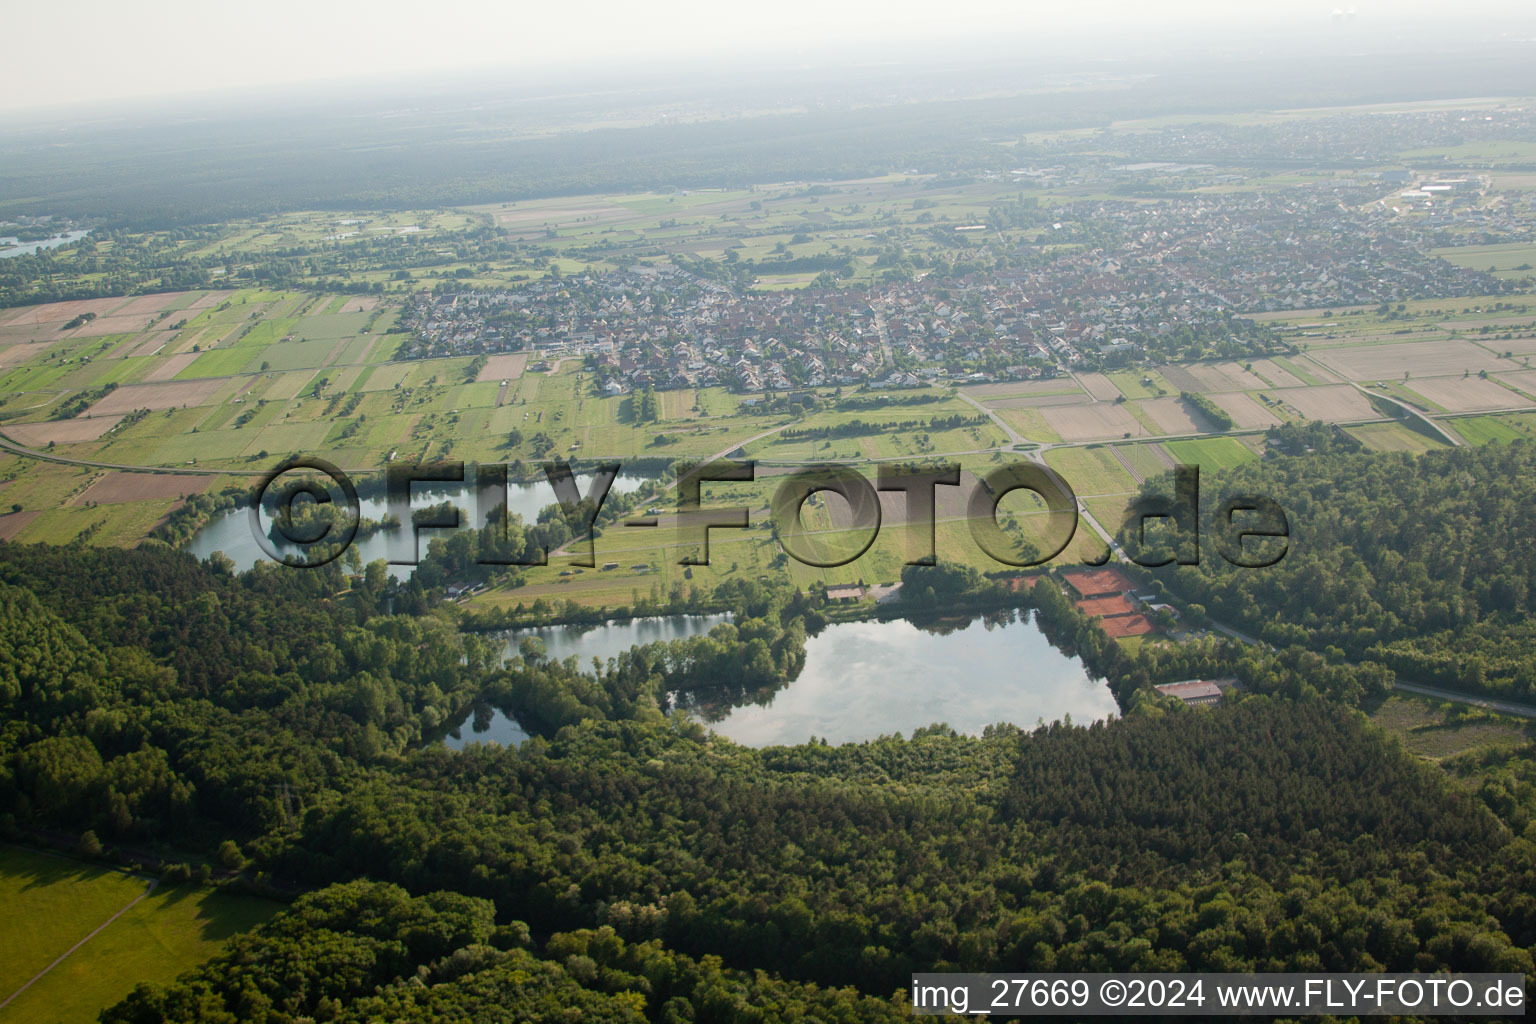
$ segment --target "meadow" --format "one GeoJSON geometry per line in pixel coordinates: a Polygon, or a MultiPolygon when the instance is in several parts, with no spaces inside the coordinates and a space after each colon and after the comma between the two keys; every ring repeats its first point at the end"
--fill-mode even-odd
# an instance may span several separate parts
{"type": "Polygon", "coordinates": [[[1512,750],[1528,742],[1533,729],[1528,721],[1457,705],[1431,698],[1405,694],[1393,694],[1376,701],[1367,710],[1372,721],[1378,726],[1398,736],[1406,749],[1417,756],[1432,760],[1442,760],[1512,750]]]}
{"type": "MultiPolygon", "coordinates": [[[[56,1021],[68,1024],[95,1021],[100,1011],[122,999],[139,983],[166,983],[219,950],[231,937],[266,920],[281,908],[278,904],[209,887],[158,887],[36,980],[0,1010],[0,1021],[56,1021]]],[[[146,892],[149,880],[42,852],[0,846],[0,899],[10,923],[26,922],[26,927],[0,928],[0,999],[5,999],[119,911],[146,892]]]]}

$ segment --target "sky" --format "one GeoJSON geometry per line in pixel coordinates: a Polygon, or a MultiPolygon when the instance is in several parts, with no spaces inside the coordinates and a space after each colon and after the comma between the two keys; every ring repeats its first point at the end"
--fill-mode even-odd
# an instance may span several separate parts
{"type": "Polygon", "coordinates": [[[249,5],[203,0],[157,0],[133,5],[116,0],[6,0],[0,19],[6,34],[0,110],[108,104],[151,97],[199,96],[367,77],[488,70],[535,74],[583,65],[655,67],[679,60],[781,59],[803,53],[875,61],[890,47],[957,47],[972,39],[1035,39],[1155,30],[1163,34],[1261,40],[1276,30],[1327,37],[1336,11],[1356,9],[1353,32],[1381,32],[1405,25],[1463,22],[1470,16],[1529,20],[1530,0],[1467,0],[1452,6],[1438,0],[1216,0],[919,0],[778,0],[770,5],[748,5],[722,0],[582,0],[533,4],[518,0],[271,0],[249,5]]]}

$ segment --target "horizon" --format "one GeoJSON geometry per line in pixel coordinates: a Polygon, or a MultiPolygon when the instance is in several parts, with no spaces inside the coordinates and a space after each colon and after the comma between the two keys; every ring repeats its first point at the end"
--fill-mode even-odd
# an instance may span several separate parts
{"type": "Polygon", "coordinates": [[[798,0],[763,25],[745,16],[720,16],[686,0],[646,8],[644,19],[618,4],[602,4],[579,24],[587,37],[572,41],[574,16],[508,10],[474,0],[464,0],[434,16],[445,25],[477,25],[475,39],[509,39],[519,33],[558,40],[532,54],[468,45],[459,36],[436,38],[402,9],[345,3],[314,10],[264,11],[262,27],[180,3],[159,8],[153,21],[93,2],[78,8],[33,8],[13,13],[13,39],[70,38],[69,60],[44,46],[25,47],[7,62],[13,87],[0,97],[0,119],[19,121],[155,112],[214,105],[345,99],[370,90],[571,89],[591,80],[696,81],[710,88],[750,81],[762,86],[792,86],[798,73],[951,63],[959,73],[967,63],[1019,59],[1022,68],[1108,61],[1140,67],[1192,53],[1218,59],[1461,51],[1475,46],[1536,41],[1536,13],[1511,0],[1483,0],[1449,18],[1441,6],[1417,0],[1406,3],[1312,4],[1300,9],[1272,3],[1254,4],[1239,14],[1209,0],[1183,0],[1151,10],[1114,0],[1078,5],[1070,16],[988,0],[961,0],[934,26],[919,5],[844,4],[826,10],[798,0]],[[312,26],[277,39],[265,26],[312,26]]]}

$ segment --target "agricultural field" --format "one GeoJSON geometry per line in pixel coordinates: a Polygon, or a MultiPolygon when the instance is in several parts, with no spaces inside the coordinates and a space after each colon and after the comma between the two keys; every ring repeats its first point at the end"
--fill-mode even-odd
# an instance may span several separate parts
{"type": "Polygon", "coordinates": [[[1094,496],[1133,493],[1137,488],[1137,481],[1109,447],[1053,449],[1046,454],[1046,462],[1065,478],[1079,496],[1094,496]]]}
{"type": "Polygon", "coordinates": [[[1274,409],[1272,399],[1265,401],[1269,396],[1260,397],[1240,392],[1209,394],[1210,400],[1231,417],[1236,427],[1240,429],[1266,428],[1283,422],[1282,417],[1274,409]]]}
{"type": "MultiPolygon", "coordinates": [[[[1342,423],[1374,449],[1418,452],[1439,443],[1389,421],[1352,382],[1383,383],[1383,392],[1445,418],[1472,443],[1526,435],[1524,420],[1486,414],[1536,407],[1536,304],[1496,296],[1258,315],[1295,346],[1290,354],[1059,374],[1053,378],[937,388],[942,401],[838,412],[831,388],[818,389],[822,410],[806,415],[717,387],[658,392],[654,411],[641,420],[634,394],[604,394],[581,358],[535,351],[395,361],[409,335],[397,326],[404,294],[426,287],[496,288],[534,276],[611,267],[597,252],[642,262],[735,254],[772,286],[797,286],[812,274],[770,271],[774,261],[834,260],[847,284],[869,283],[879,275],[869,220],[913,228],[913,252],[945,251],[942,228],[974,227],[1012,193],[998,182],[933,186],[925,176],[894,175],[821,187],[786,185],[519,201],[451,211],[348,215],[298,213],[224,225],[220,238],[196,241],[204,253],[271,253],[311,244],[431,247],[441,262],[421,261],[403,276],[360,267],[369,295],[240,286],[0,309],[0,437],[59,462],[0,453],[0,539],[136,544],[190,496],[244,485],[290,454],[317,454],[351,471],[433,459],[507,462],[524,470],[547,458],[698,459],[740,450],[768,465],[953,457],[986,464],[1033,444],[1085,494],[1115,498],[1179,460],[1220,468],[1262,453],[1264,429],[1296,419],[1342,423]],[[487,228],[543,255],[469,259],[466,238],[487,228]],[[1232,418],[1234,437],[1208,438],[1218,430],[1180,392],[1199,393],[1232,418]],[[928,427],[942,416],[978,422],[928,427]]],[[[538,579],[533,585],[572,593],[675,583],[659,565],[636,580],[538,579]]],[[[737,559],[763,572],[774,551],[734,541],[754,551],[737,559]]],[[[1039,244],[1037,229],[1005,228],[1001,241],[1039,244]]],[[[888,574],[882,539],[862,567],[888,574]]],[[[1467,257],[1525,258],[1514,248],[1498,254],[1469,251],[1467,257]]],[[[1044,189],[1032,199],[1047,206],[1064,198],[1044,189]]]]}
{"type": "Polygon", "coordinates": [[[90,1022],[140,983],[165,983],[218,951],[231,936],[260,924],[279,910],[279,904],[209,888],[176,887],[148,893],[148,880],[43,853],[0,846],[0,899],[13,926],[0,932],[0,1000],[6,999],[46,969],[35,981],[0,1010],[0,1021],[90,1022]],[[68,956],[49,970],[49,965],[68,951],[68,956]],[[92,936],[71,953],[70,949],[88,936],[92,936]]]}
{"type": "Polygon", "coordinates": [[[1408,381],[1404,386],[1445,412],[1455,413],[1515,409],[1530,407],[1533,403],[1515,391],[1501,386],[1493,380],[1476,377],[1451,377],[1408,381]]]}
{"type": "Polygon", "coordinates": [[[1536,265],[1536,243],[1506,243],[1500,244],[1449,247],[1432,250],[1432,254],[1459,266],[1488,271],[1501,278],[1518,278],[1531,276],[1536,265]]]}
{"type": "Polygon", "coordinates": [[[1484,140],[1455,145],[1423,148],[1404,151],[1400,155],[1402,159],[1412,161],[1437,161],[1453,165],[1464,164],[1492,165],[1509,164],[1527,165],[1536,159],[1536,143],[1512,140],[1484,140]]]}
{"type": "Polygon", "coordinates": [[[1122,392],[1107,375],[1100,373],[1077,374],[1077,380],[1084,390],[1094,399],[1098,401],[1114,401],[1122,396],[1122,392]]]}
{"type": "MultiPolygon", "coordinates": [[[[576,361],[530,373],[531,353],[500,354],[473,366],[467,357],[392,362],[394,301],[249,289],[183,293],[7,310],[0,325],[0,360],[10,392],[0,392],[0,433],[20,445],[87,462],[160,468],[155,474],[52,465],[0,454],[1,505],[20,506],[0,516],[0,537],[61,542],[83,536],[95,543],[134,544],[188,496],[248,480],[288,454],[316,453],[354,470],[382,466],[389,458],[530,461],[550,456],[705,458],[746,443],[747,455],[773,463],[836,460],[853,462],[1005,450],[1008,440],[992,421],[951,429],[895,429],[905,420],[976,416],[975,406],[957,399],[915,407],[797,417],[754,414],[752,401],[718,388],[660,393],[656,421],[638,422],[632,396],[602,396],[576,361]],[[854,418],[881,428],[840,435],[854,418]],[[97,319],[65,327],[86,311],[97,319]]],[[[1047,453],[1084,494],[1120,496],[1176,460],[1218,468],[1251,456],[1255,446],[1231,439],[1086,449],[1106,441],[1208,432],[1212,428],[1177,392],[1197,390],[1229,413],[1239,430],[1260,430],[1288,418],[1365,423],[1358,436],[1379,449],[1419,450],[1435,443],[1386,422],[1353,387],[1322,382],[1390,365],[1419,366],[1407,382],[1391,380],[1392,390],[1439,413],[1476,412],[1531,404],[1517,390],[1528,372],[1473,342],[1446,340],[1341,346],[1298,357],[1218,362],[968,387],[965,392],[1036,444],[1072,446],[1047,453]],[[1469,361],[1515,369],[1495,378],[1427,374],[1469,361]]],[[[675,582],[659,564],[632,580],[553,578],[532,585],[595,598],[675,582]]],[[[881,540],[854,569],[884,576],[901,562],[881,540]]],[[[1520,434],[1502,420],[1463,421],[1471,441],[1520,434]]],[[[775,552],[755,543],[735,560],[762,571],[775,552]]],[[[625,560],[637,549],[632,539],[619,551],[625,560]]],[[[1445,318],[1439,306],[1422,314],[1445,318]]]]}
{"type": "Polygon", "coordinates": [[[1152,432],[1173,435],[1212,432],[1215,427],[1189,403],[1181,398],[1169,397],[1148,400],[1130,404],[1133,411],[1143,423],[1150,421],[1154,428],[1152,432]]]}
{"type": "Polygon", "coordinates": [[[1536,437],[1536,417],[1527,414],[1521,415],[1458,417],[1451,423],[1458,434],[1472,444],[1501,443],[1523,438],[1536,437]]]}
{"type": "Polygon", "coordinates": [[[1052,430],[1066,442],[1086,442],[1153,435],[1162,432],[1139,419],[1126,404],[1097,403],[1090,405],[1076,405],[1044,408],[1040,412],[1052,430]]]}
{"type": "Polygon", "coordinates": [[[1114,445],[1112,450],[1132,474],[1143,480],[1165,472],[1173,467],[1174,461],[1162,444],[1155,443],[1137,444],[1114,445]]]}
{"type": "MultiPolygon", "coordinates": [[[[716,583],[739,576],[787,575],[799,585],[897,581],[906,561],[923,553],[927,540],[907,523],[905,502],[899,494],[882,494],[882,523],[871,541],[867,532],[850,530],[847,505],[838,495],[818,494],[802,507],[803,543],[822,560],[842,559],[869,545],[861,556],[845,565],[821,568],[786,558],[771,531],[771,502],[787,471],[769,467],[753,482],[706,484],[704,502],[711,507],[743,507],[749,509],[749,528],[711,530],[708,569],[676,564],[685,555],[699,555],[693,532],[680,529],[675,516],[663,514],[657,527],[641,529],[612,526],[596,539],[596,563],[619,562],[615,569],[574,567],[570,550],[552,553],[549,566],[529,570],[524,585],[481,593],[468,601],[475,608],[529,607],[537,599],[569,601],[591,606],[629,604],[641,597],[663,597],[675,587],[686,588],[702,578],[716,583]]],[[[937,487],[935,537],[939,558],[992,572],[1000,566],[973,540],[967,507],[972,488],[994,463],[964,461],[960,487],[937,487]]],[[[1006,533],[1044,545],[1045,508],[1027,492],[1014,492],[1000,502],[998,518],[1006,533]]],[[[1129,475],[1079,450],[1064,450],[1058,454],[1085,471],[1095,465],[1100,478],[1066,473],[1069,483],[1082,494],[1094,481],[1116,487],[1122,495],[1130,494],[1129,475]]],[[[1102,544],[1087,525],[1080,523],[1072,542],[1052,564],[1069,564],[1101,554],[1102,544]]]]}
{"type": "Polygon", "coordinates": [[[1347,427],[1348,432],[1371,448],[1380,451],[1417,454],[1446,446],[1421,433],[1396,422],[1384,422],[1347,427]]]}
{"type": "Polygon", "coordinates": [[[1275,393],[1275,397],[1292,410],[1299,418],[1327,422],[1347,422],[1380,418],[1380,414],[1374,408],[1366,397],[1352,386],[1344,385],[1289,389],[1275,393]]]}
{"type": "Polygon", "coordinates": [[[1164,446],[1177,463],[1185,465],[1196,465],[1206,471],[1214,471],[1233,467],[1257,458],[1252,450],[1231,437],[1208,438],[1166,441],[1164,446]]]}
{"type": "Polygon", "coordinates": [[[1140,399],[1160,397],[1178,390],[1157,371],[1123,371],[1113,372],[1106,375],[1116,388],[1129,399],[1140,399]]]}

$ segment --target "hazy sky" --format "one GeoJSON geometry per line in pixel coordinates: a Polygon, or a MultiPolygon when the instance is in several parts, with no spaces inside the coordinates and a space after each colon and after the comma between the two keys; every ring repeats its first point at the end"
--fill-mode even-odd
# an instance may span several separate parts
{"type": "Polygon", "coordinates": [[[272,0],[246,5],[207,0],[158,0],[136,4],[112,0],[4,0],[4,89],[0,89],[0,110],[213,92],[371,75],[491,68],[538,70],[579,62],[632,63],[653,68],[677,57],[718,57],[736,54],[845,50],[855,60],[879,59],[881,46],[928,41],[941,46],[970,37],[985,38],[1178,26],[1213,34],[1261,39],[1269,28],[1328,33],[1335,9],[1357,7],[1360,32],[1443,19],[1450,24],[1475,14],[1491,17],[1530,16],[1531,0],[1473,0],[1452,5],[1436,0],[1181,0],[879,0],[786,0],[751,6],[726,0],[586,0],[533,4],[515,0],[272,0]]]}

